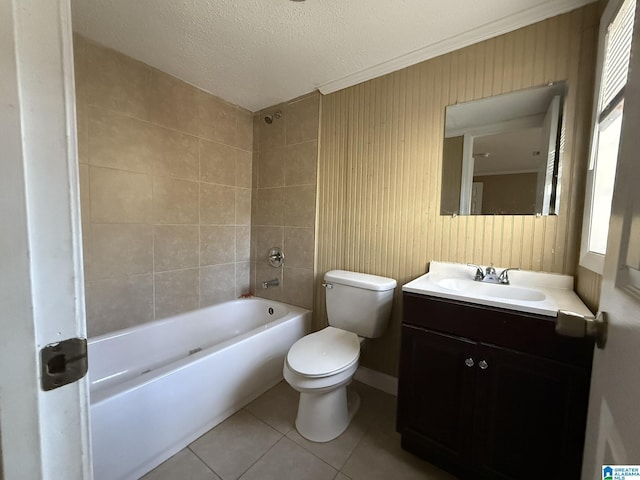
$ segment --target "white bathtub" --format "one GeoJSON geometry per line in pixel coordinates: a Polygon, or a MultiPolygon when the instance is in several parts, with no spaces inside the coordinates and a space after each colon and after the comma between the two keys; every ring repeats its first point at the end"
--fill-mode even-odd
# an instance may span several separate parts
{"type": "Polygon", "coordinates": [[[96,480],[134,479],[149,471],[280,381],[284,358],[290,346],[310,330],[311,311],[280,303],[255,298],[231,301],[166,319],[96,337],[89,340],[89,371],[91,403],[91,422],[94,474],[96,480]]]}

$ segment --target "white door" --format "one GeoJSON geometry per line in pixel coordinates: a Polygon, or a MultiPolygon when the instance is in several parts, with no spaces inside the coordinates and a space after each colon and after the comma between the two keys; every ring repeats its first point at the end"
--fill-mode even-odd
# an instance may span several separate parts
{"type": "MultiPolygon", "coordinates": [[[[83,282],[76,142],[71,19],[68,0],[0,0],[0,347],[0,428],[2,467],[0,474],[5,480],[40,479],[71,480],[92,478],[88,418],[88,391],[86,378],[46,392],[41,387],[40,348],[76,337],[86,337],[83,282]]],[[[64,361],[51,364],[53,373],[65,371],[68,365],[64,361]]]]}
{"type": "Polygon", "coordinates": [[[600,309],[607,314],[609,322],[608,341],[604,350],[596,350],[594,358],[582,480],[602,480],[602,465],[640,465],[640,326],[640,192],[637,187],[640,176],[640,74],[640,22],[637,17],[640,6],[638,2],[630,69],[625,95],[624,115],[618,162],[601,295],[600,309]]]}

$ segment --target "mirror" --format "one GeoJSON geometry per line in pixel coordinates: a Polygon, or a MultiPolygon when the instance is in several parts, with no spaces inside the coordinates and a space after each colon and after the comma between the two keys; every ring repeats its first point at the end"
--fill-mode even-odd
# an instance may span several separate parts
{"type": "Polygon", "coordinates": [[[557,82],[548,85],[522,90],[446,107],[441,197],[441,215],[479,215],[483,214],[526,215],[552,215],[558,211],[560,194],[561,154],[563,144],[562,115],[566,89],[566,82],[557,82]]]}

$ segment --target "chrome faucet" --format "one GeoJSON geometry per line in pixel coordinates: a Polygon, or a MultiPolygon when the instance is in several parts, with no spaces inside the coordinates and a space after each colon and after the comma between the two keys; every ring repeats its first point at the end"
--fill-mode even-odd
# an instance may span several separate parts
{"type": "Polygon", "coordinates": [[[475,281],[482,281],[484,278],[484,273],[481,266],[480,266],[473,264],[469,263],[466,265],[471,266],[476,268],[476,270],[474,278],[475,281]]]}
{"type": "Polygon", "coordinates": [[[508,271],[513,270],[520,270],[520,268],[516,267],[511,267],[506,269],[501,272],[498,278],[498,283],[505,285],[509,285],[510,281],[509,283],[508,271]]]}
{"type": "Polygon", "coordinates": [[[270,280],[262,282],[262,286],[265,290],[266,289],[270,287],[277,287],[279,284],[279,279],[277,278],[275,278],[270,280]]]}
{"type": "Polygon", "coordinates": [[[492,264],[486,267],[484,273],[481,266],[469,263],[468,266],[472,266],[476,268],[474,280],[489,283],[508,285],[509,284],[508,271],[513,270],[519,270],[519,268],[515,267],[508,268],[504,270],[498,275],[495,269],[492,264]]]}

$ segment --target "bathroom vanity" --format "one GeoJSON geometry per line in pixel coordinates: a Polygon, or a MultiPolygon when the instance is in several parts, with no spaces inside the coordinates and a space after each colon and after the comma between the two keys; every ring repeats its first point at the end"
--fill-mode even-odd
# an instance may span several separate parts
{"type": "MultiPolygon", "coordinates": [[[[403,316],[399,384],[397,427],[402,437],[402,447],[464,478],[519,479],[563,478],[578,479],[580,475],[594,340],[561,336],[555,332],[555,317],[548,312],[560,308],[571,309],[585,315],[591,314],[569,288],[548,288],[557,281],[567,287],[565,275],[538,279],[544,287],[497,285],[495,292],[440,291],[416,280],[403,287],[403,316]],[[536,297],[526,289],[541,293],[536,297]],[[499,305],[506,298],[507,306],[499,305]]],[[[429,281],[449,279],[438,284],[451,286],[450,278],[467,279],[455,273],[437,276],[438,267],[432,263],[429,281]]],[[[531,272],[515,272],[510,276],[526,283],[531,272]]]]}

